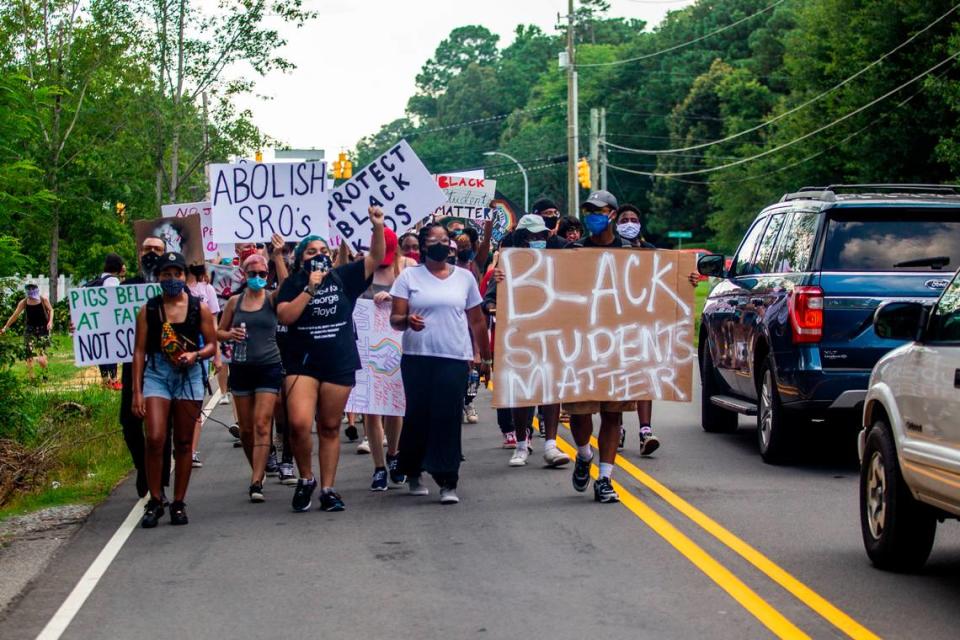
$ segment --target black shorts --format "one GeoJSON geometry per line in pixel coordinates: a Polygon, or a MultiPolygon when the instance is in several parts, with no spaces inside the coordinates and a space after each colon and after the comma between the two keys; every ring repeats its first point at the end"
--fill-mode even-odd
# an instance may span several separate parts
{"type": "Polygon", "coordinates": [[[280,363],[261,365],[242,363],[232,363],[229,368],[228,385],[233,395],[240,397],[248,396],[258,393],[270,393],[279,394],[283,377],[283,369],[280,363]]]}
{"type": "Polygon", "coordinates": [[[295,363],[285,368],[286,376],[307,376],[315,379],[324,384],[324,382],[341,386],[352,387],[356,385],[356,370],[336,372],[329,372],[319,367],[310,366],[309,364],[303,364],[295,363]]]}

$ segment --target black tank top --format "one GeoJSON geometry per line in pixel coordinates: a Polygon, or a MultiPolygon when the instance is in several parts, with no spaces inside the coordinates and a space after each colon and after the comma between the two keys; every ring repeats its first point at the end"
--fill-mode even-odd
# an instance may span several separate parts
{"type": "MultiPolygon", "coordinates": [[[[178,323],[171,323],[171,326],[177,334],[188,341],[186,351],[199,351],[200,321],[200,299],[188,293],[188,309],[185,321],[178,323]]],[[[159,295],[147,301],[147,321],[148,325],[147,342],[147,353],[161,353],[161,336],[164,317],[162,295],[159,295]]]]}
{"type": "Polygon", "coordinates": [[[36,328],[46,328],[47,322],[48,320],[46,311],[42,302],[38,303],[40,304],[32,305],[28,303],[25,305],[26,309],[26,317],[25,319],[27,327],[36,328]]]}

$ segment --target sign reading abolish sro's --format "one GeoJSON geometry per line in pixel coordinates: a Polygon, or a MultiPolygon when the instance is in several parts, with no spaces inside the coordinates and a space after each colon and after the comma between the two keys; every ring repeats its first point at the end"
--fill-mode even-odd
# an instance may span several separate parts
{"type": "Polygon", "coordinates": [[[311,234],[328,236],[328,223],[324,213],[326,205],[326,162],[303,162],[297,163],[210,164],[210,188],[214,240],[225,243],[268,241],[275,233],[287,240],[298,241],[311,234]]]}
{"type": "Polygon", "coordinates": [[[128,285],[130,286],[75,288],[70,290],[69,297],[71,320],[74,326],[73,341],[75,360],[77,366],[131,362],[135,341],[136,319],[138,312],[148,299],[160,294],[161,290],[158,284],[128,285]]]}
{"type": "Polygon", "coordinates": [[[446,202],[434,212],[434,218],[453,217],[471,220],[485,221],[492,219],[490,203],[495,198],[496,181],[484,178],[469,177],[463,174],[440,174],[436,176],[438,186],[446,193],[446,202]]]}
{"type": "Polygon", "coordinates": [[[498,285],[494,406],[519,407],[566,402],[591,401],[663,400],[690,401],[692,396],[694,289],[687,280],[694,267],[693,256],[674,251],[581,249],[553,251],[507,248],[499,260],[506,279],[498,285]]]}
{"type": "Polygon", "coordinates": [[[447,198],[407,142],[402,140],[358,172],[348,181],[337,187],[329,193],[328,209],[329,219],[342,241],[346,243],[355,251],[368,251],[372,232],[372,225],[369,220],[368,209],[373,206],[381,207],[384,213],[385,224],[399,235],[433,213],[447,198]]]}

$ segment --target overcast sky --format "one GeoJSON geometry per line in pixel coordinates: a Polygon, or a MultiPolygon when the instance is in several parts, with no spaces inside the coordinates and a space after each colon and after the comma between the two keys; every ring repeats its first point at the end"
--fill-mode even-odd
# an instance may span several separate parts
{"type": "MultiPolygon", "coordinates": [[[[552,34],[559,14],[566,12],[565,0],[486,0],[482,3],[459,0],[305,0],[304,5],[319,11],[319,17],[300,29],[285,26],[281,29],[288,42],[282,53],[299,67],[289,74],[274,73],[257,81],[256,96],[242,97],[240,104],[253,110],[256,124],[268,134],[293,147],[314,147],[326,149],[328,158],[342,148],[352,148],[360,137],[376,131],[380,126],[403,115],[406,102],[415,90],[415,76],[443,38],[459,25],[480,24],[500,35],[500,48],[510,44],[517,24],[535,24],[552,34]]],[[[659,22],[668,11],[692,4],[693,0],[610,0],[610,15],[645,19],[651,26],[659,22]]]]}

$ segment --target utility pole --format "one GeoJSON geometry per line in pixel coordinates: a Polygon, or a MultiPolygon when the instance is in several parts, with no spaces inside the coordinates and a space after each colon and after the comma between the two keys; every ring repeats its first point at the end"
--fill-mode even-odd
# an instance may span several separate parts
{"type": "Polygon", "coordinates": [[[599,156],[598,160],[599,166],[599,188],[602,190],[608,190],[607,181],[607,158],[606,135],[606,114],[605,107],[601,107],[599,117],[599,142],[598,140],[599,156]]]}
{"type": "Polygon", "coordinates": [[[574,0],[568,0],[567,57],[567,67],[568,93],[567,97],[568,129],[568,204],[568,216],[578,217],[579,199],[577,173],[577,164],[579,157],[578,139],[577,78],[575,59],[574,27],[575,23],[574,8],[574,0]]]}
{"type": "Polygon", "coordinates": [[[604,189],[599,180],[599,162],[600,158],[599,129],[600,111],[596,108],[590,108],[590,115],[589,159],[590,169],[591,185],[597,185],[597,188],[604,189]]]}

